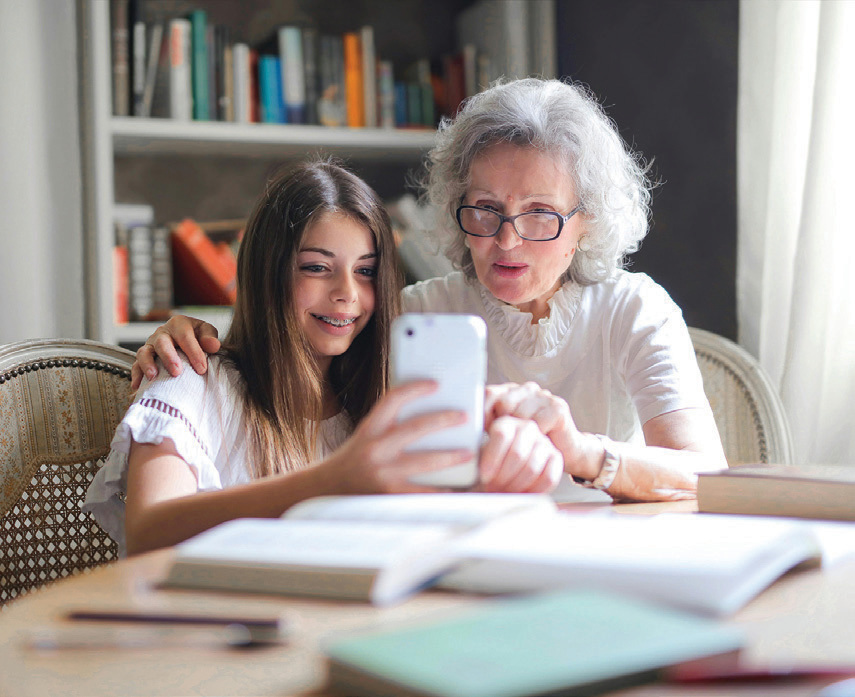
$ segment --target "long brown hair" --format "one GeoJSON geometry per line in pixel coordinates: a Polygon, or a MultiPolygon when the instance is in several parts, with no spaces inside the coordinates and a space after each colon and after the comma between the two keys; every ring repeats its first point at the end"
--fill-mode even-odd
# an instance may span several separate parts
{"type": "Polygon", "coordinates": [[[283,172],[271,179],[256,203],[248,221],[238,257],[237,296],[232,323],[223,344],[223,355],[234,363],[245,381],[244,401],[249,433],[248,453],[254,478],[301,468],[313,460],[323,408],[324,389],[327,379],[343,410],[354,423],[364,417],[387,388],[390,323],[400,310],[400,290],[404,282],[397,261],[389,217],[376,193],[357,176],[331,161],[310,161],[283,172]],[[364,225],[372,232],[377,254],[374,314],[344,354],[332,358],[328,376],[323,375],[297,320],[293,294],[297,255],[307,228],[324,213],[341,213],[364,225]]]}

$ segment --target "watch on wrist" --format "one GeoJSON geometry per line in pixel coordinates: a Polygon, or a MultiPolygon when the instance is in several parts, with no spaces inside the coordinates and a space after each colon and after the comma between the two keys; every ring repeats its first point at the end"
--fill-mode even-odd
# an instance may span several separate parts
{"type": "Polygon", "coordinates": [[[614,441],[601,434],[595,434],[600,441],[604,449],[604,454],[602,466],[597,476],[591,483],[592,487],[605,491],[612,485],[617,475],[621,462],[620,457],[616,450],[614,441]]]}

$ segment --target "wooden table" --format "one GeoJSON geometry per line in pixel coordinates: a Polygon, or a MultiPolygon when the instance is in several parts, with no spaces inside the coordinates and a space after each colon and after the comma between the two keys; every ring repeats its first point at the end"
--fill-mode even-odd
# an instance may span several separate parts
{"type": "MultiPolygon", "coordinates": [[[[0,615],[0,693],[3,697],[132,695],[288,695],[322,692],[326,670],[318,647],[325,637],[355,628],[376,627],[410,618],[434,617],[485,601],[480,598],[436,591],[425,592],[393,608],[374,608],[365,604],[278,597],[163,590],[156,588],[171,559],[170,549],[126,560],[55,584],[11,603],[0,615]],[[272,613],[286,615],[294,624],[293,640],[286,645],[255,649],[185,647],[134,649],[38,651],[22,646],[22,640],[33,627],[62,627],[64,613],[73,608],[171,610],[237,614],[272,613]]],[[[814,569],[790,573],[760,595],[730,621],[745,628],[748,639],[746,658],[759,663],[822,662],[855,664],[855,559],[824,570],[814,569]]],[[[693,686],[658,684],[613,693],[622,697],[717,696],[763,695],[792,697],[813,695],[826,680],[693,686]]],[[[649,513],[664,510],[693,510],[693,504],[655,505],[621,505],[620,512],[649,513]]]]}

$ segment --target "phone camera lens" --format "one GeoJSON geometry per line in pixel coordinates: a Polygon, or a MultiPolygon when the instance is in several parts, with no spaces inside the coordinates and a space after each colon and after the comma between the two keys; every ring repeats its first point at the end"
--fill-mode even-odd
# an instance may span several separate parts
{"type": "Polygon", "coordinates": [[[406,335],[409,337],[413,336],[415,332],[414,331],[412,328],[408,328],[406,331],[406,335]]]}

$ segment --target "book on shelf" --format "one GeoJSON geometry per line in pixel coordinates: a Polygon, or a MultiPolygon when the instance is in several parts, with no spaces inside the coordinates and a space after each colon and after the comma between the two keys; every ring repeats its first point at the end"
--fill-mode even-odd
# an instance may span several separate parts
{"type": "Polygon", "coordinates": [[[319,81],[318,120],[321,125],[332,127],[344,126],[347,122],[346,100],[345,93],[344,70],[343,37],[336,35],[321,35],[319,41],[319,81]]]}
{"type": "Polygon", "coordinates": [[[365,127],[364,90],[362,64],[362,54],[360,33],[354,32],[346,32],[343,36],[344,68],[344,82],[347,120],[346,125],[353,128],[365,127]]]}
{"type": "Polygon", "coordinates": [[[321,649],[327,658],[329,688],[336,693],[361,697],[400,696],[465,697],[522,697],[551,694],[596,695],[658,680],[664,669],[681,665],[735,665],[745,639],[739,629],[706,619],[598,590],[557,592],[494,602],[436,617],[365,630],[329,640],[321,649]]]}
{"type": "Polygon", "coordinates": [[[237,267],[234,253],[226,242],[215,243],[195,220],[186,218],[173,227],[171,236],[175,301],[184,304],[215,305],[232,305],[236,298],[236,281],[237,267]]]}
{"type": "Polygon", "coordinates": [[[184,18],[175,18],[169,21],[169,116],[173,119],[186,121],[193,119],[192,53],[191,40],[191,22],[184,18]]]}
{"type": "Polygon", "coordinates": [[[249,75],[250,67],[250,52],[249,45],[243,42],[235,42],[232,47],[233,100],[232,98],[234,121],[241,123],[248,123],[251,119],[250,103],[251,97],[251,92],[249,75]]]}
{"type": "Polygon", "coordinates": [[[302,32],[302,47],[304,66],[305,112],[305,123],[315,125],[319,124],[318,115],[319,81],[319,71],[318,67],[319,57],[319,37],[317,29],[313,27],[303,27],[302,32]]]}
{"type": "Polygon", "coordinates": [[[133,39],[132,44],[133,48],[131,78],[133,112],[134,116],[142,116],[145,85],[146,67],[146,26],[143,21],[139,20],[133,24],[133,39]]]}
{"type": "Polygon", "coordinates": [[[802,465],[757,464],[736,466],[725,470],[700,474],[698,482],[698,509],[703,512],[745,514],[839,520],[855,520],[855,467],[848,465],[802,465]]]}
{"type": "Polygon", "coordinates": [[[192,11],[189,16],[191,38],[190,43],[191,65],[192,105],[192,115],[194,120],[209,120],[208,46],[207,41],[207,11],[197,8],[192,11]]]}
{"type": "Polygon", "coordinates": [[[305,77],[305,67],[303,53],[303,39],[301,27],[290,25],[279,27],[277,33],[281,71],[281,78],[283,99],[285,106],[285,122],[299,124],[305,123],[306,100],[305,77]]]}
{"type": "Polygon", "coordinates": [[[281,519],[241,519],[224,523],[176,546],[175,558],[165,582],[171,586],[307,595],[362,600],[384,605],[400,601],[432,581],[455,562],[449,541],[464,531],[498,517],[514,518],[554,511],[556,506],[548,496],[523,494],[509,495],[458,493],[323,497],[310,499],[289,509],[281,519]]]}
{"type": "Polygon", "coordinates": [[[395,105],[394,72],[392,61],[380,60],[377,65],[378,103],[378,125],[383,128],[390,129],[395,127],[395,105]]]}
{"type": "Polygon", "coordinates": [[[367,25],[360,28],[360,44],[362,52],[361,60],[362,72],[364,119],[364,126],[371,128],[378,127],[377,108],[377,60],[375,46],[374,31],[372,26],[367,25]]]}
{"type": "Polygon", "coordinates": [[[142,98],[137,116],[144,117],[151,117],[156,83],[160,74],[159,67],[163,37],[164,26],[162,22],[155,22],[147,29],[148,39],[146,53],[145,72],[142,98]]]}
{"type": "Polygon", "coordinates": [[[283,102],[280,60],[278,56],[270,55],[260,55],[259,60],[259,89],[261,101],[261,121],[267,123],[285,123],[287,118],[283,102]]]}
{"type": "Polygon", "coordinates": [[[458,590],[485,593],[535,592],[566,587],[594,587],[705,614],[723,616],[733,613],[786,572],[801,564],[817,564],[821,559],[821,545],[812,528],[799,522],[775,519],[673,513],[642,517],[622,514],[594,515],[556,515],[552,521],[522,519],[510,525],[500,520],[457,541],[455,551],[462,562],[441,579],[440,585],[458,590]]]}
{"type": "Polygon", "coordinates": [[[113,116],[128,116],[130,112],[130,41],[129,8],[127,0],[111,0],[111,52],[113,116]]]}

